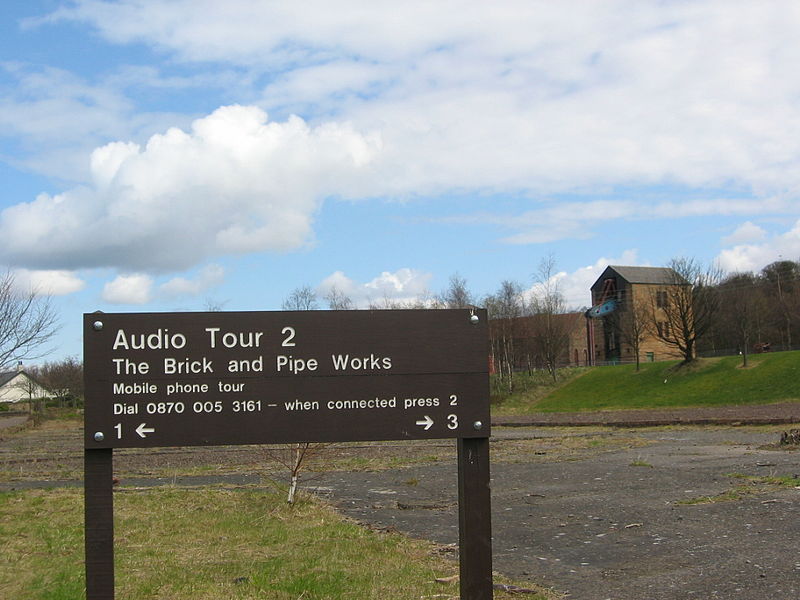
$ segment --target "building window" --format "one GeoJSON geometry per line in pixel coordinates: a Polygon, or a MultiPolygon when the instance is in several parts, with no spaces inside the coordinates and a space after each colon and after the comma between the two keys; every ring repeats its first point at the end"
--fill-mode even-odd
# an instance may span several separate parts
{"type": "Polygon", "coordinates": [[[617,310],[626,310],[626,289],[620,289],[617,293],[617,310]]]}
{"type": "Polygon", "coordinates": [[[657,308],[666,308],[668,303],[668,296],[666,291],[656,291],[656,304],[657,308]]]}
{"type": "Polygon", "coordinates": [[[657,333],[659,337],[665,338],[669,338],[671,333],[670,323],[665,321],[665,322],[656,322],[657,333]]]}
{"type": "Polygon", "coordinates": [[[646,354],[646,358],[647,362],[654,362],[655,358],[654,352],[647,352],[646,354]]]}

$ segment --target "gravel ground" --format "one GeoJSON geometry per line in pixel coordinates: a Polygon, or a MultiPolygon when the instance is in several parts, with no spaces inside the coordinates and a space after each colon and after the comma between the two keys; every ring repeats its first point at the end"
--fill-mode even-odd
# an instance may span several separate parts
{"type": "MultiPolygon", "coordinates": [[[[764,477],[800,477],[800,450],[781,450],[776,444],[784,427],[666,426],[654,429],[632,428],[494,427],[492,475],[493,569],[521,580],[544,584],[572,598],[587,600],[682,600],[687,598],[756,600],[800,596],[800,557],[795,550],[800,533],[800,490],[792,485],[768,485],[764,477]]],[[[344,514],[377,527],[389,527],[448,546],[458,542],[456,471],[451,452],[437,463],[394,470],[326,473],[305,484],[338,506],[344,514]]],[[[0,439],[0,453],[7,472],[19,474],[0,484],[0,490],[81,484],[74,480],[56,481],[59,468],[71,474],[82,453],[79,433],[46,428],[40,433],[26,431],[0,439]],[[34,466],[50,476],[41,481],[34,466]]],[[[253,464],[253,454],[245,447],[207,449],[170,449],[148,457],[148,470],[160,462],[176,461],[172,477],[127,478],[122,485],[261,485],[265,482],[232,467],[253,464]],[[225,473],[190,477],[180,476],[181,466],[213,459],[225,473]]],[[[798,404],[783,406],[784,418],[790,421],[798,404]]],[[[120,452],[120,461],[142,461],[142,456],[120,452]]],[[[747,422],[746,416],[736,411],[735,422],[747,422]]],[[[758,422],[765,412],[756,410],[752,422],[758,422]]],[[[684,422],[690,411],[684,411],[677,422],[684,422]]],[[[605,413],[595,423],[608,423],[605,413]]],[[[635,411],[639,420],[645,411],[635,411]]]]}
{"type": "Polygon", "coordinates": [[[693,424],[700,425],[719,424],[728,425],[751,424],[783,424],[800,423],[800,402],[783,402],[774,404],[710,407],[608,411],[591,411],[568,413],[537,413],[525,415],[492,417],[493,425],[518,426],[569,426],[606,425],[632,427],[643,426],[656,426],[668,424],[693,424]]]}
{"type": "Polygon", "coordinates": [[[21,414],[14,413],[10,414],[4,414],[0,415],[0,433],[4,430],[10,430],[18,428],[22,426],[27,422],[29,418],[27,414],[21,414]]]}
{"type": "MultiPolygon", "coordinates": [[[[590,600],[675,600],[687,598],[761,600],[765,598],[796,597],[800,594],[800,558],[794,549],[800,532],[800,491],[794,487],[758,485],[742,478],[800,474],[800,453],[765,448],[777,440],[777,434],[750,429],[693,429],[640,431],[651,442],[648,446],[599,454],[585,460],[546,463],[494,464],[492,471],[494,569],[519,579],[540,582],[569,597],[590,600]],[[738,499],[695,504],[683,504],[723,494],[747,482],[746,492],[738,499]]],[[[443,544],[455,544],[458,538],[455,472],[451,464],[378,473],[330,473],[317,490],[331,499],[345,514],[379,527],[389,527],[443,544]]],[[[548,433],[529,430],[531,436],[548,433]]]]}

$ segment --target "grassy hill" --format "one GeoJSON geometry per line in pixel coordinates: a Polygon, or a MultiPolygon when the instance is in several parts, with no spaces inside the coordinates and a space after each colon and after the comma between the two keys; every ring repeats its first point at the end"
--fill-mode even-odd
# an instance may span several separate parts
{"type": "Polygon", "coordinates": [[[735,356],[700,360],[690,366],[682,366],[677,362],[643,363],[638,374],[633,365],[588,368],[544,395],[531,390],[516,394],[496,405],[494,414],[518,414],[524,412],[548,412],[620,409],[761,404],[790,400],[800,400],[800,351],[753,355],[747,369],[741,368],[741,357],[735,356]]]}

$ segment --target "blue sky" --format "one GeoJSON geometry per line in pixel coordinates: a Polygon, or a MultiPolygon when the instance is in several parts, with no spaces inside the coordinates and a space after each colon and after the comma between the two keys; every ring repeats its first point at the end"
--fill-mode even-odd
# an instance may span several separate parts
{"type": "Polygon", "coordinates": [[[405,300],[442,291],[452,274],[461,274],[477,297],[494,292],[506,278],[531,288],[541,260],[552,255],[562,291],[572,307],[588,304],[588,287],[607,264],[660,265],[679,255],[717,263],[726,271],[757,270],[780,257],[800,260],[800,38],[800,8],[795,1],[619,1],[560,3],[545,1],[445,2],[206,0],[8,0],[0,6],[0,261],[22,285],[50,293],[63,323],[52,357],[81,354],[80,317],[83,312],[204,310],[211,303],[232,310],[273,310],[297,286],[309,285],[323,294],[334,285],[361,306],[386,298],[405,300]]]}

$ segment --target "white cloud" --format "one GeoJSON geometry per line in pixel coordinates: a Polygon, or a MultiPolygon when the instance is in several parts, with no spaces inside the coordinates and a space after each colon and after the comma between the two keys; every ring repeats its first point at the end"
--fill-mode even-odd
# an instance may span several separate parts
{"type": "MultiPolygon", "coordinates": [[[[586,3],[577,11],[547,0],[507,0],[495,3],[358,0],[282,2],[191,0],[77,0],[28,26],[68,21],[87,24],[112,44],[146,44],[169,56],[171,77],[149,67],[123,67],[96,85],[54,68],[40,71],[9,64],[22,90],[0,104],[0,125],[43,146],[27,163],[42,171],[81,179],[74,149],[95,141],[89,185],[11,207],[0,216],[0,233],[7,242],[0,260],[36,269],[73,269],[86,266],[110,266],[147,272],[186,269],[223,254],[291,251],[313,242],[313,218],[325,196],[433,196],[450,192],[527,195],[541,206],[518,216],[480,219],[509,228],[506,243],[525,244],[590,237],[603,220],[680,218],[722,214],[742,217],[795,214],[800,182],[800,81],[794,74],[800,58],[800,12],[793,1],[758,4],[720,0],[699,3],[626,0],[586,3]],[[224,107],[184,131],[174,128],[141,144],[113,140],[141,140],[169,115],[141,114],[124,91],[128,80],[152,90],[209,86],[218,72],[235,93],[282,115],[305,114],[271,123],[256,107],[224,107]],[[558,193],[595,194],[654,185],[735,190],[739,197],[579,202],[558,193]]],[[[173,125],[185,127],[187,116],[171,115],[173,125]]]]}
{"type": "Polygon", "coordinates": [[[25,269],[19,269],[14,271],[15,284],[21,288],[27,290],[32,290],[38,293],[46,295],[57,296],[67,295],[82,290],[86,285],[85,281],[72,272],[61,270],[37,271],[33,271],[25,269]]]}
{"type": "Polygon", "coordinates": [[[761,194],[800,191],[800,111],[795,100],[800,92],[800,80],[794,76],[800,53],[796,38],[800,15],[793,0],[759,3],[711,1],[701,3],[622,0],[581,4],[581,11],[547,0],[509,0],[487,4],[465,0],[439,3],[344,0],[283,3],[231,0],[223,5],[213,0],[124,0],[114,3],[83,0],[53,13],[46,21],[72,20],[90,24],[111,43],[146,43],[170,53],[172,58],[198,70],[208,61],[265,74],[264,105],[324,117],[333,114],[353,121],[359,130],[381,130],[387,150],[381,160],[383,193],[407,194],[455,188],[520,189],[552,192],[596,188],[601,185],[666,183],[708,187],[733,184],[761,194]]]}
{"type": "Polygon", "coordinates": [[[113,280],[105,285],[102,294],[103,301],[113,304],[131,304],[140,305],[148,303],[152,298],[152,292],[153,282],[152,278],[144,274],[132,274],[130,275],[120,275],[113,280]]]}
{"type": "MultiPolygon", "coordinates": [[[[610,265],[639,266],[647,266],[640,263],[638,257],[638,251],[634,249],[627,249],[619,257],[613,258],[601,257],[594,264],[579,268],[571,273],[561,271],[553,274],[552,279],[557,285],[565,300],[566,305],[572,310],[590,306],[591,300],[590,288],[605,269],[610,265]]],[[[525,296],[530,297],[538,288],[540,284],[535,284],[525,291],[525,296]]]]}
{"type": "Polygon", "coordinates": [[[341,271],[336,271],[324,279],[317,287],[317,293],[323,297],[335,288],[338,292],[350,298],[357,307],[366,307],[373,303],[379,305],[385,301],[404,303],[411,303],[427,296],[429,291],[427,286],[431,278],[431,274],[408,268],[402,268],[394,272],[385,271],[368,282],[360,283],[350,278],[341,271]]]}
{"type": "Polygon", "coordinates": [[[788,260],[800,260],[800,220],[798,220],[790,230],[785,233],[773,236],[760,244],[741,244],[722,251],[717,258],[718,263],[723,270],[730,273],[759,271],[765,266],[781,258],[788,260]]]}
{"type": "Polygon", "coordinates": [[[725,246],[732,246],[750,243],[759,241],[765,238],[767,232],[762,228],[749,221],[747,221],[739,226],[735,231],[728,236],[724,237],[720,242],[725,246]]]}
{"type": "Polygon", "coordinates": [[[316,290],[319,295],[324,296],[334,290],[352,299],[358,292],[359,285],[355,281],[348,277],[341,271],[336,271],[327,277],[317,286],[316,290]]]}
{"type": "Polygon", "coordinates": [[[506,237],[503,241],[513,244],[541,244],[568,238],[577,239],[590,237],[592,225],[604,221],[634,218],[637,213],[637,205],[628,201],[606,201],[602,200],[590,202],[570,202],[555,204],[517,216],[481,219],[481,222],[493,222],[520,232],[506,237]]]}
{"type": "Polygon", "coordinates": [[[144,149],[132,143],[112,143],[96,150],[91,157],[93,187],[77,187],[52,197],[44,193],[32,202],[14,205],[0,213],[0,235],[4,240],[0,258],[11,264],[48,269],[110,266],[148,272],[186,269],[212,256],[263,251],[290,251],[312,240],[312,220],[324,196],[358,193],[357,175],[379,150],[379,140],[359,134],[346,124],[329,123],[313,128],[295,116],[284,123],[268,122],[266,113],[255,107],[228,106],[194,122],[190,133],[174,128],[150,138],[144,149]]]}
{"type": "MultiPolygon", "coordinates": [[[[597,224],[610,221],[636,221],[678,219],[688,217],[753,214],[757,205],[762,212],[788,213],[793,214],[796,210],[794,202],[784,198],[773,197],[757,202],[752,199],[693,199],[682,202],[664,201],[601,200],[585,201],[542,201],[542,207],[519,214],[510,215],[483,213],[455,216],[437,219],[441,222],[484,225],[492,224],[517,232],[502,238],[503,242],[511,244],[543,244],[565,239],[584,239],[592,236],[597,224]]],[[[751,226],[743,230],[741,235],[758,233],[751,226]]]]}
{"type": "Polygon", "coordinates": [[[111,82],[89,82],[72,73],[60,69],[13,62],[0,62],[0,73],[10,80],[10,85],[4,85],[0,97],[0,138],[13,136],[18,145],[2,158],[16,166],[67,181],[85,181],[89,176],[89,166],[86,157],[94,148],[110,139],[135,138],[146,136],[167,126],[188,123],[189,117],[172,113],[154,113],[140,111],[121,86],[111,82]]]}
{"type": "Polygon", "coordinates": [[[185,296],[183,295],[195,296],[205,292],[211,288],[219,285],[223,282],[225,273],[224,268],[219,265],[212,264],[207,266],[193,279],[182,277],[176,277],[171,279],[160,286],[160,291],[169,296],[185,296]]]}

